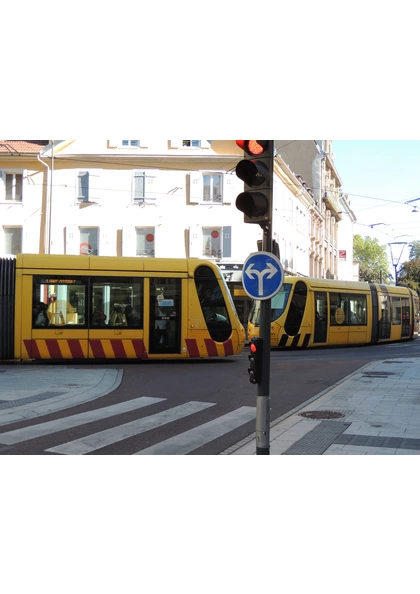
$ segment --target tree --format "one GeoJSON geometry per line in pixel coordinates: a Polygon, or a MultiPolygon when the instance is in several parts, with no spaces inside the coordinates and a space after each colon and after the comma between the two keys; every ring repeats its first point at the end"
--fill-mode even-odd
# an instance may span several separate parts
{"type": "Polygon", "coordinates": [[[353,244],[354,246],[354,258],[360,260],[359,273],[359,279],[362,281],[377,283],[381,282],[381,277],[383,283],[389,284],[388,278],[390,277],[389,270],[390,263],[387,254],[387,250],[386,246],[380,244],[376,238],[367,237],[363,238],[359,235],[355,235],[353,244]]]}
{"type": "Polygon", "coordinates": [[[403,263],[398,273],[398,284],[401,286],[405,286],[410,288],[419,293],[420,287],[420,258],[415,258],[403,263]]]}
{"type": "Polygon", "coordinates": [[[420,258],[420,242],[418,239],[417,241],[413,241],[411,244],[410,254],[409,255],[409,259],[412,260],[420,258]]]}

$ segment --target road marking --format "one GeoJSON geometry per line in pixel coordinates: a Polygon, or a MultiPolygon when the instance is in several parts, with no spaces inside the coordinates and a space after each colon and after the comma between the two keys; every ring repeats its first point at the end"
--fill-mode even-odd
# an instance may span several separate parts
{"type": "Polygon", "coordinates": [[[204,445],[254,419],[256,415],[256,409],[253,407],[241,407],[241,408],[231,412],[219,418],[194,428],[148,448],[136,453],[135,455],[185,455],[203,445],[204,445]]]}
{"type": "Polygon", "coordinates": [[[0,444],[11,445],[15,444],[79,426],[96,421],[102,420],[120,414],[133,411],[165,400],[164,398],[143,397],[91,411],[86,412],[47,422],[34,425],[0,434],[0,444]]]}
{"type": "Polygon", "coordinates": [[[215,405],[215,403],[206,403],[192,401],[159,413],[90,435],[80,439],[50,448],[46,451],[60,454],[73,455],[83,455],[124,440],[188,416],[206,409],[215,405]]]}

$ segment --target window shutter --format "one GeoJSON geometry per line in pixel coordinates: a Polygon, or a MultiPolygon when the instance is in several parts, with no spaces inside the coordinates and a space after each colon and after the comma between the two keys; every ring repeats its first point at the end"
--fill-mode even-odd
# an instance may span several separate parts
{"type": "Polygon", "coordinates": [[[230,258],[231,256],[231,243],[232,227],[230,226],[225,226],[222,231],[223,233],[223,252],[222,257],[225,258],[230,258]]]}
{"type": "Polygon", "coordinates": [[[139,143],[140,148],[148,148],[150,144],[151,143],[147,140],[140,140],[139,143]]]}
{"type": "Polygon", "coordinates": [[[133,192],[133,197],[134,201],[139,202],[143,202],[145,197],[145,171],[134,171],[133,176],[134,176],[133,185],[134,185],[133,192]]]}
{"type": "Polygon", "coordinates": [[[80,252],[79,229],[76,225],[70,225],[66,227],[66,255],[78,255],[80,252]]]}
{"type": "Polygon", "coordinates": [[[101,188],[100,190],[101,183],[101,179],[100,175],[102,170],[94,170],[89,173],[89,201],[98,201],[101,196],[101,188]]]}
{"type": "Polygon", "coordinates": [[[77,196],[78,200],[85,201],[89,201],[89,172],[85,171],[80,171],[77,175],[77,196]]]}
{"type": "Polygon", "coordinates": [[[170,148],[179,148],[182,144],[182,140],[170,140],[170,148]]]}
{"type": "Polygon", "coordinates": [[[123,257],[134,257],[136,254],[136,234],[134,226],[130,225],[127,225],[122,227],[122,253],[123,257]]]}
{"type": "Polygon", "coordinates": [[[149,200],[156,200],[157,196],[158,174],[159,170],[146,170],[145,175],[146,175],[145,180],[145,198],[149,200]]]}
{"type": "MultiPolygon", "coordinates": [[[[102,256],[111,256],[115,255],[111,240],[112,238],[112,233],[110,230],[101,228],[100,231],[100,238],[99,242],[100,254],[102,256]]],[[[115,242],[114,245],[115,248],[115,242]]]]}
{"type": "Polygon", "coordinates": [[[198,225],[192,225],[189,229],[189,257],[194,257],[198,258],[202,257],[202,231],[201,227],[197,224],[198,225]]]}
{"type": "Polygon", "coordinates": [[[187,176],[187,200],[188,204],[195,204],[200,203],[203,199],[203,190],[204,192],[203,177],[200,172],[190,172],[187,176]]]}
{"type": "Polygon", "coordinates": [[[233,203],[236,199],[236,176],[229,174],[224,174],[223,179],[223,204],[229,204],[233,203]]]}

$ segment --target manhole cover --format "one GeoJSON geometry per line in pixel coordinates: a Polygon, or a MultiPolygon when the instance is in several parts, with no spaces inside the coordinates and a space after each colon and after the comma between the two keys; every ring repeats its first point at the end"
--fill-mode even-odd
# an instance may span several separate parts
{"type": "Polygon", "coordinates": [[[331,411],[326,410],[322,411],[314,411],[304,412],[299,415],[304,418],[316,420],[324,419],[323,420],[344,418],[342,417],[346,416],[342,413],[335,411],[331,411]]]}

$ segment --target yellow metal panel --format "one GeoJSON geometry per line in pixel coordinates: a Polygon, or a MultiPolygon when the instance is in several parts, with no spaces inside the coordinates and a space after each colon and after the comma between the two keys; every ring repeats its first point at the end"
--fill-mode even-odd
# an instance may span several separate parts
{"type": "Polygon", "coordinates": [[[17,267],[25,269],[25,274],[29,274],[31,270],[34,270],[36,275],[41,273],[38,271],[57,270],[61,271],[61,274],[67,274],[67,271],[82,270],[89,270],[89,257],[68,255],[47,255],[23,254],[17,262],[17,267]]]}

